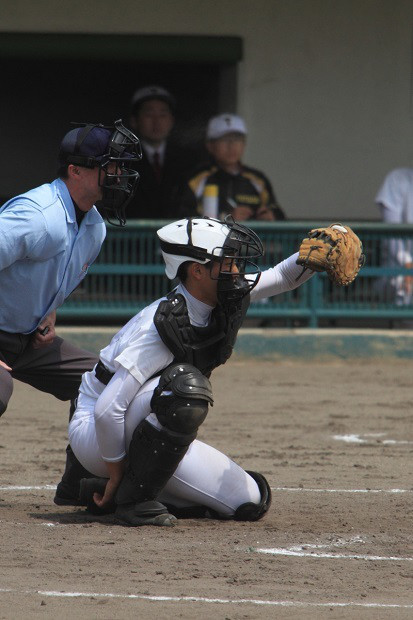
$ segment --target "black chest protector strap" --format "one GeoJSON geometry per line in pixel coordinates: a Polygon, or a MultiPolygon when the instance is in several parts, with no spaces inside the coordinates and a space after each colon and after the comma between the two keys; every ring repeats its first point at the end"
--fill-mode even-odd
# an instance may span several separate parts
{"type": "Polygon", "coordinates": [[[232,303],[225,307],[217,306],[212,313],[210,324],[204,328],[191,326],[185,300],[182,294],[174,292],[168,294],[167,299],[160,303],[154,317],[154,323],[162,340],[175,357],[174,362],[185,362],[191,364],[200,370],[204,375],[209,376],[213,369],[226,362],[232,354],[238,332],[242,324],[250,302],[249,295],[238,301],[232,303]]]}

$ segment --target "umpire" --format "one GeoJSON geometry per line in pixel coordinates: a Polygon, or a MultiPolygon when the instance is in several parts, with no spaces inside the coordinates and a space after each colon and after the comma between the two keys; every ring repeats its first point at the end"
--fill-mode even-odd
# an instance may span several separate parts
{"type": "MultiPolygon", "coordinates": [[[[56,310],[81,282],[98,254],[106,234],[105,223],[95,205],[102,209],[110,220],[116,218],[120,224],[125,222],[125,206],[133,195],[139,175],[125,166],[127,162],[140,160],[141,154],[139,140],[117,120],[112,128],[90,124],[70,130],[64,137],[60,146],[58,178],[49,184],[45,184],[9,200],[0,209],[0,416],[6,411],[13,389],[13,379],[19,380],[64,401],[76,399],[82,375],[93,367],[97,360],[93,354],[74,346],[57,336],[55,330],[56,310]]],[[[70,498],[78,494],[76,484],[85,473],[68,446],[65,473],[56,493],[55,502],[61,505],[70,502],[70,498]]]]}

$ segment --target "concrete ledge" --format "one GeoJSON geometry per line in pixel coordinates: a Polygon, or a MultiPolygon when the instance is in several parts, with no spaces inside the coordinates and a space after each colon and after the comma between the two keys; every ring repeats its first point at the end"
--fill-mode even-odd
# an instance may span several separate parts
{"type": "MultiPolygon", "coordinates": [[[[293,329],[248,328],[240,330],[234,354],[241,357],[257,357],[270,360],[281,360],[289,358],[345,359],[350,358],[413,358],[413,330],[338,329],[309,329],[305,328],[293,329]]],[[[60,336],[69,340],[81,347],[97,353],[109,343],[113,335],[118,331],[119,327],[60,327],[57,331],[60,336]]]]}
{"type": "Polygon", "coordinates": [[[259,356],[263,359],[308,358],[326,359],[369,358],[413,358],[413,331],[393,330],[337,329],[287,329],[269,330],[259,329],[249,330],[241,331],[236,347],[237,355],[259,356]]]}

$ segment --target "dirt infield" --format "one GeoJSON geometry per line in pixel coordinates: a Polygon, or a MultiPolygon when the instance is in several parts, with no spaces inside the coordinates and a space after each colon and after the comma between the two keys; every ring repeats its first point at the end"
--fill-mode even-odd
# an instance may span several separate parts
{"type": "Polygon", "coordinates": [[[113,524],[108,516],[97,520],[75,508],[60,508],[52,504],[53,486],[58,482],[63,469],[68,406],[17,382],[11,404],[1,421],[0,531],[1,535],[0,618],[170,619],[314,618],[413,618],[413,505],[412,472],[413,431],[411,422],[413,361],[333,361],[326,363],[277,363],[235,359],[213,375],[215,403],[198,437],[230,455],[244,467],[265,473],[273,490],[273,503],[268,516],[257,524],[184,519],[174,528],[125,528],[113,524]]]}

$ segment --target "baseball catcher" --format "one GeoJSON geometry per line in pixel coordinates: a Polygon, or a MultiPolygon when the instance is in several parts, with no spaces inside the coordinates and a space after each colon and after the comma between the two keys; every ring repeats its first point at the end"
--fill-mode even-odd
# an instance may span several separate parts
{"type": "MultiPolygon", "coordinates": [[[[186,218],[168,224],[157,231],[167,278],[178,281],[177,286],[167,295],[146,307],[130,320],[100,353],[100,359],[94,370],[84,373],[75,412],[69,426],[69,440],[76,457],[86,469],[98,478],[81,480],[79,501],[92,511],[100,510],[114,512],[116,521],[129,526],[174,526],[176,519],[191,515],[256,522],[267,513],[271,502],[271,488],[262,473],[245,470],[223,453],[196,438],[213,402],[213,389],[209,379],[213,371],[229,360],[250,303],[295,289],[323,269],[333,272],[333,256],[348,256],[348,262],[340,262],[341,278],[354,279],[353,270],[350,274],[350,239],[356,238],[350,230],[340,225],[311,232],[302,255],[307,262],[300,267],[298,252],[262,273],[255,261],[263,255],[263,243],[252,230],[228,217],[222,222],[212,218],[186,218]],[[323,244],[327,247],[325,265],[321,262],[323,244]],[[309,260],[318,256],[319,262],[309,260]]],[[[354,262],[360,269],[361,244],[353,246],[354,262]]]]}
{"type": "Polygon", "coordinates": [[[353,282],[365,261],[362,244],[359,238],[349,226],[340,224],[333,224],[328,227],[312,229],[303,240],[300,246],[297,264],[302,266],[303,270],[299,277],[308,269],[318,272],[325,271],[332,282],[341,286],[346,286],[353,282]]]}
{"type": "Polygon", "coordinates": [[[253,231],[228,217],[223,222],[210,218],[187,218],[168,224],[157,231],[167,276],[171,280],[178,279],[178,285],[167,295],[146,307],[130,320],[100,353],[100,359],[93,371],[84,374],[75,412],[69,426],[70,445],[81,464],[97,478],[82,479],[78,501],[92,512],[99,510],[114,512],[114,518],[122,524],[136,527],[141,525],[172,526],[178,518],[199,516],[248,521],[255,521],[265,516],[270,506],[272,490],[262,473],[245,470],[227,456],[197,438],[198,429],[202,425],[213,402],[213,389],[209,379],[211,373],[229,359],[250,303],[297,288],[315,275],[310,269],[297,281],[301,268],[297,263],[298,252],[262,273],[255,261],[263,255],[263,244],[253,231]]]}

